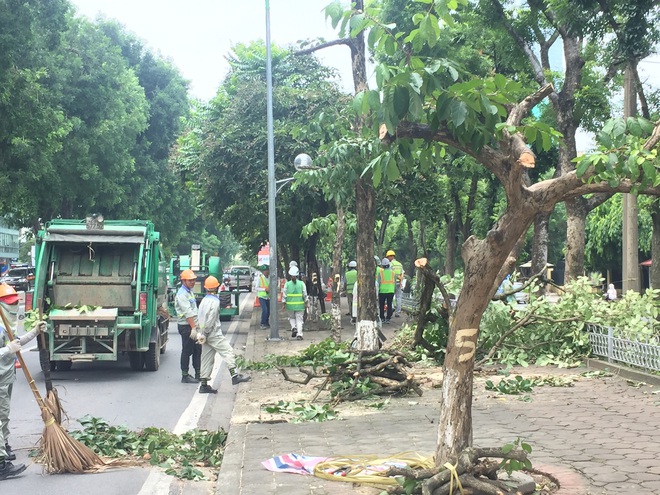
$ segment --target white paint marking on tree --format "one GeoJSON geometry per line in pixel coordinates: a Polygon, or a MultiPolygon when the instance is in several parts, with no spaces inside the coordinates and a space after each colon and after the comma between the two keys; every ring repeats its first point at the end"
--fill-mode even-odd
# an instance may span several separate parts
{"type": "Polygon", "coordinates": [[[476,349],[476,336],[478,332],[478,329],[462,329],[457,331],[455,339],[455,344],[458,349],[460,354],[458,360],[461,363],[468,361],[474,356],[476,349]],[[465,349],[469,351],[466,353],[461,353],[465,349]]]}
{"type": "Polygon", "coordinates": [[[357,347],[361,350],[378,350],[378,321],[362,320],[357,322],[356,330],[357,336],[357,347]]]}

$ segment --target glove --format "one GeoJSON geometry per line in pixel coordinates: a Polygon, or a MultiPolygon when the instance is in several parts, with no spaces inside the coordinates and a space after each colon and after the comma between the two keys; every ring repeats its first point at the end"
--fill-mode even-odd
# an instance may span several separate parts
{"type": "Polygon", "coordinates": [[[190,337],[192,340],[196,340],[198,336],[198,332],[197,332],[196,328],[192,328],[191,330],[190,337]]]}
{"type": "Polygon", "coordinates": [[[206,336],[203,334],[199,334],[198,336],[197,334],[196,342],[199,344],[204,344],[206,341],[206,336]]]}
{"type": "Polygon", "coordinates": [[[38,334],[43,333],[46,331],[47,327],[47,325],[45,321],[40,321],[35,325],[35,329],[36,329],[38,334]]]}
{"type": "Polygon", "coordinates": [[[20,341],[17,339],[12,341],[7,344],[7,348],[11,354],[15,354],[21,350],[21,346],[20,341]]]}

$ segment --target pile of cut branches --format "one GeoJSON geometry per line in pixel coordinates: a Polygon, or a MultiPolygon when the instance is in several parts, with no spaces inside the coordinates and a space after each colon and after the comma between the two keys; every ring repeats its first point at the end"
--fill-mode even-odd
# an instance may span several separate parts
{"type": "Polygon", "coordinates": [[[308,384],[311,380],[316,378],[324,380],[313,400],[317,397],[322,390],[329,389],[335,402],[363,399],[376,395],[404,395],[411,390],[421,396],[422,391],[411,370],[411,366],[404,354],[398,351],[381,349],[377,351],[350,351],[345,353],[346,359],[321,367],[310,369],[301,366],[297,369],[307,378],[301,379],[290,376],[289,372],[283,367],[277,367],[287,381],[302,384],[308,384]]]}
{"type": "MultiPolygon", "coordinates": [[[[387,493],[421,493],[425,495],[447,495],[451,493],[466,493],[484,495],[514,495],[520,493],[515,485],[511,485],[498,479],[498,472],[505,471],[510,474],[514,471],[521,470],[536,473],[541,473],[533,468],[527,456],[531,451],[531,447],[518,439],[514,443],[506,445],[500,448],[483,448],[469,447],[460,452],[453,463],[449,462],[430,469],[416,469],[392,467],[384,475],[398,477],[400,486],[387,489],[387,493]]],[[[546,473],[542,473],[549,478],[558,485],[558,481],[546,473]]]]}

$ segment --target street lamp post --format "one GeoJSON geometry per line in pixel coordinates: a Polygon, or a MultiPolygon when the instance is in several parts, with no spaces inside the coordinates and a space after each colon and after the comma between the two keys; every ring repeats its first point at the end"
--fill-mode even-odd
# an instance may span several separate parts
{"type": "Polygon", "coordinates": [[[274,154],[273,107],[272,69],[270,27],[270,13],[269,0],[265,0],[266,26],[266,52],[267,56],[266,63],[267,97],[267,135],[268,143],[267,147],[268,157],[268,213],[270,256],[269,260],[270,272],[269,282],[270,292],[270,333],[269,340],[277,341],[281,340],[279,335],[278,320],[278,286],[277,253],[276,211],[275,207],[276,189],[274,154]]]}

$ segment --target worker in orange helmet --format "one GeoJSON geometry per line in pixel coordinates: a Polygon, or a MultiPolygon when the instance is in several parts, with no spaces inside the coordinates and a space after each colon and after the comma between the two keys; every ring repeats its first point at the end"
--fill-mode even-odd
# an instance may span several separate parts
{"type": "MultiPolygon", "coordinates": [[[[40,333],[45,331],[46,325],[43,321],[38,322],[30,332],[18,339],[10,341],[8,332],[0,319],[0,480],[16,476],[23,472],[27,467],[23,464],[11,464],[16,459],[16,455],[8,443],[9,431],[8,427],[9,421],[10,406],[13,384],[16,380],[15,363],[15,355],[25,345],[33,339],[40,333]]],[[[0,285],[0,306],[10,326],[11,333],[15,338],[16,334],[17,311],[18,307],[18,295],[12,287],[4,283],[0,285]]]]}
{"type": "Polygon", "coordinates": [[[198,319],[198,310],[195,295],[193,291],[197,276],[191,269],[185,269],[180,273],[181,286],[177,292],[175,299],[175,308],[177,316],[178,331],[182,339],[182,348],[180,361],[182,374],[181,383],[199,383],[201,364],[201,345],[196,343],[198,319]],[[195,377],[190,376],[189,369],[191,356],[195,373],[195,377]]]}
{"type": "Polygon", "coordinates": [[[209,385],[215,360],[216,352],[224,359],[231,376],[233,386],[250,380],[251,376],[238,373],[236,369],[235,357],[232,347],[222,333],[220,318],[220,300],[218,294],[219,282],[215,276],[208,276],[205,281],[204,286],[207,293],[200,303],[198,317],[199,327],[197,342],[202,345],[201,385],[198,393],[207,394],[214,394],[218,392],[209,385]]]}

